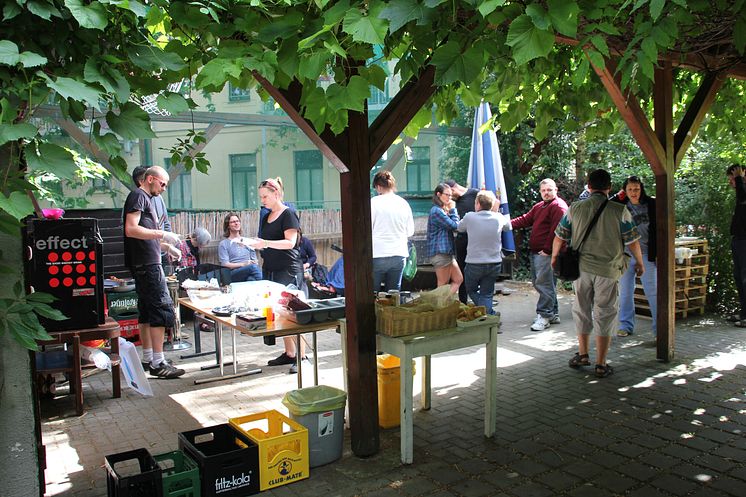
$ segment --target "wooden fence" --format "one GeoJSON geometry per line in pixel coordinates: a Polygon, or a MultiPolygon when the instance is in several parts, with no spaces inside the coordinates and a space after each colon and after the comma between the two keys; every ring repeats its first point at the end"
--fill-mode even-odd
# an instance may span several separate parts
{"type": "MultiPolygon", "coordinates": [[[[342,227],[340,210],[302,210],[300,214],[301,228],[304,236],[312,241],[317,254],[318,262],[327,266],[331,266],[341,254],[332,250],[330,245],[342,246],[342,227]]],[[[190,234],[196,227],[203,227],[211,234],[212,238],[210,245],[201,251],[201,258],[203,262],[218,263],[217,256],[217,246],[223,238],[223,221],[226,215],[233,211],[209,211],[191,212],[186,211],[176,213],[170,217],[173,232],[185,235],[190,234]]],[[[259,209],[237,211],[241,221],[242,233],[248,236],[255,236],[258,231],[259,209]]],[[[415,234],[424,234],[426,230],[427,216],[415,217],[415,234]]]]}

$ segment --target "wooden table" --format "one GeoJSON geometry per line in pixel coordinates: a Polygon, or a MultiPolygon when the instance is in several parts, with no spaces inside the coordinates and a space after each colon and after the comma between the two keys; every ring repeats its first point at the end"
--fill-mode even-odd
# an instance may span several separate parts
{"type": "MultiPolygon", "coordinates": [[[[421,408],[425,410],[431,409],[431,355],[483,344],[486,348],[484,433],[486,437],[494,436],[496,425],[496,354],[499,323],[493,323],[462,328],[452,328],[399,337],[391,337],[378,333],[377,338],[377,350],[399,357],[401,365],[400,376],[400,396],[401,416],[400,420],[401,456],[402,463],[410,465],[413,461],[413,379],[412,362],[413,358],[422,356],[422,381],[421,408]]],[[[345,382],[347,377],[346,372],[346,322],[342,322],[342,346],[345,368],[345,382]]]]}
{"type": "Polygon", "coordinates": [[[52,332],[48,333],[54,339],[46,341],[36,341],[40,346],[49,345],[67,344],[72,346],[72,355],[68,358],[66,353],[63,361],[55,361],[44,354],[54,354],[50,352],[37,352],[36,357],[36,373],[51,374],[61,372],[66,372],[70,374],[71,389],[74,393],[76,412],[78,416],[84,413],[83,405],[82,376],[80,345],[82,341],[106,339],[111,339],[112,368],[111,369],[113,398],[121,398],[120,368],[118,355],[119,351],[118,337],[120,336],[120,330],[119,323],[111,317],[107,317],[105,323],[92,328],[52,332]]]}
{"type": "MultiPolygon", "coordinates": [[[[242,334],[254,337],[261,337],[272,336],[277,337],[296,336],[296,350],[300,351],[300,345],[301,335],[305,333],[312,333],[312,345],[314,364],[314,385],[318,385],[318,371],[317,332],[330,329],[338,329],[339,325],[337,320],[301,325],[278,316],[273,322],[267,324],[267,328],[254,330],[245,328],[237,324],[234,315],[228,316],[216,316],[211,310],[192,303],[189,298],[180,298],[177,303],[204,315],[216,323],[216,358],[220,372],[220,377],[194,381],[198,384],[260,373],[262,369],[255,369],[239,373],[237,369],[236,340],[235,330],[242,334]],[[233,375],[225,375],[222,349],[223,345],[222,334],[224,325],[231,330],[233,375]]],[[[298,388],[302,388],[302,361],[298,361],[298,388]]]]}

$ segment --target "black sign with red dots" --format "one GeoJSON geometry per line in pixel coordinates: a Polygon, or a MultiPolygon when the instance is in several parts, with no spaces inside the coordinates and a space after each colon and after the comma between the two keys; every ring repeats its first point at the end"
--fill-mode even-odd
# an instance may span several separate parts
{"type": "Polygon", "coordinates": [[[26,274],[29,285],[28,290],[50,293],[58,298],[52,305],[68,316],[69,320],[59,321],[47,320],[43,322],[48,331],[93,327],[104,322],[103,288],[102,243],[96,218],[77,218],[75,219],[47,220],[33,219],[29,221],[25,237],[27,252],[26,274]]]}

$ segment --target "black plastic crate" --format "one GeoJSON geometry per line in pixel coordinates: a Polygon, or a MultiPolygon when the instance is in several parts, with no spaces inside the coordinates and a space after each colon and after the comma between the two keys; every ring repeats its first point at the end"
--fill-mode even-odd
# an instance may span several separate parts
{"type": "Polygon", "coordinates": [[[145,448],[141,448],[116,454],[105,456],[105,468],[107,472],[107,497],[163,497],[162,488],[162,471],[150,453],[145,448]],[[129,462],[128,468],[134,465],[133,461],[137,461],[139,472],[124,471],[125,463],[129,462]]]}
{"type": "Polygon", "coordinates": [[[202,497],[240,497],[260,492],[259,461],[258,448],[256,444],[228,424],[220,424],[178,434],[179,448],[196,462],[200,469],[202,485],[202,497]]]}

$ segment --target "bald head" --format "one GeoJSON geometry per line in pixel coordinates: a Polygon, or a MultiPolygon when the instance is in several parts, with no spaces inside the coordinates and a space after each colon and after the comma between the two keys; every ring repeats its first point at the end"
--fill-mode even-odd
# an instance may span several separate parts
{"type": "Polygon", "coordinates": [[[161,194],[166,190],[170,178],[166,170],[159,166],[152,166],[146,170],[140,187],[152,196],[156,196],[161,194]]]}

